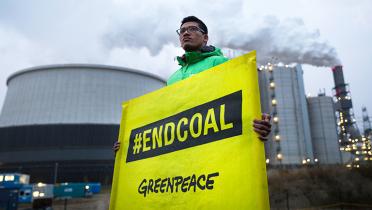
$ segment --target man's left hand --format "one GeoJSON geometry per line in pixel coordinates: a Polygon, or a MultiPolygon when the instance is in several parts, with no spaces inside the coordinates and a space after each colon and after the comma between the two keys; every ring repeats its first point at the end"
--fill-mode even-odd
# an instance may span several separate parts
{"type": "Polygon", "coordinates": [[[271,120],[271,116],[268,114],[263,113],[261,117],[261,120],[255,119],[254,118],[253,125],[254,130],[258,135],[259,133],[259,139],[263,141],[267,141],[268,139],[268,137],[271,131],[271,125],[272,127],[270,120],[271,120]]]}

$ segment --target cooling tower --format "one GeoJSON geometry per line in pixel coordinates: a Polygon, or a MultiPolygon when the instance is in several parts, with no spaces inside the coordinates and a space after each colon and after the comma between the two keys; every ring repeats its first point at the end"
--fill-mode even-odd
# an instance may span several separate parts
{"type": "Polygon", "coordinates": [[[111,149],[113,142],[117,140],[121,113],[121,106],[122,102],[165,86],[165,81],[154,75],[132,69],[101,65],[67,64],[35,67],[17,72],[9,77],[7,81],[8,90],[0,117],[0,159],[2,171],[18,171],[30,174],[33,181],[44,181],[49,182],[57,177],[57,181],[70,181],[97,180],[109,182],[112,174],[114,155],[111,149]]]}

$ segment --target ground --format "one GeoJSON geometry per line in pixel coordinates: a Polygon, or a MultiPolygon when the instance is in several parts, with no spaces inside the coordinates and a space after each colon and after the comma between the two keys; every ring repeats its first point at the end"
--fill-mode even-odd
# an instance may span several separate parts
{"type": "MultiPolygon", "coordinates": [[[[349,169],[343,166],[325,166],[319,167],[315,166],[313,167],[306,167],[285,169],[281,168],[269,168],[267,172],[268,177],[270,200],[270,205],[272,210],[292,209],[305,210],[327,210],[356,209],[365,210],[372,209],[372,167],[362,167],[358,169],[349,169]]],[[[90,198],[85,198],[68,200],[67,205],[68,210],[106,210],[109,208],[110,190],[110,186],[104,186],[101,193],[90,198]]],[[[53,203],[53,210],[64,210],[64,200],[55,200],[53,203]]],[[[23,210],[30,209],[30,205],[21,205],[18,209],[23,210]]]]}

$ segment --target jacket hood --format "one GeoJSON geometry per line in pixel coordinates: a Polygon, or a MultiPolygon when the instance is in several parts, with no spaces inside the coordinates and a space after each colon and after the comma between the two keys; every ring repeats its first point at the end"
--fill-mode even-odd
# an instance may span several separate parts
{"type": "Polygon", "coordinates": [[[179,57],[177,57],[177,62],[178,60],[179,65],[184,66],[188,64],[192,64],[204,59],[204,58],[212,56],[223,56],[223,55],[220,49],[210,45],[211,46],[206,46],[202,47],[200,52],[193,51],[189,52],[185,52],[185,53],[183,56],[179,57]]]}

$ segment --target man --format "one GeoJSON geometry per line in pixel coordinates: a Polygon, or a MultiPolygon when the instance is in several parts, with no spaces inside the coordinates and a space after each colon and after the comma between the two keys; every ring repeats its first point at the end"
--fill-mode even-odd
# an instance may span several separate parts
{"type": "MultiPolygon", "coordinates": [[[[182,80],[186,79],[191,76],[198,73],[223,63],[228,60],[222,53],[221,50],[213,46],[207,46],[208,38],[208,28],[201,20],[194,16],[188,16],[182,20],[180,28],[177,32],[181,46],[185,51],[184,55],[176,58],[181,68],[171,75],[166,84],[170,85],[182,80]]],[[[266,141],[271,131],[270,115],[266,114],[262,114],[261,119],[255,119],[253,122],[253,129],[259,136],[262,141],[266,141]]],[[[113,149],[116,152],[120,147],[120,142],[115,142],[113,149]]]]}
{"type": "Polygon", "coordinates": [[[177,60],[181,68],[174,73],[167,81],[167,85],[170,85],[176,82],[187,78],[193,75],[223,63],[228,60],[226,57],[224,57],[220,49],[216,48],[213,46],[207,46],[208,38],[208,30],[206,26],[202,21],[192,15],[183,19],[181,25],[180,29],[177,30],[181,47],[185,50],[185,54],[181,57],[177,57],[177,60]]]}

